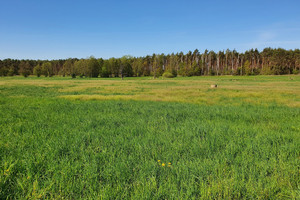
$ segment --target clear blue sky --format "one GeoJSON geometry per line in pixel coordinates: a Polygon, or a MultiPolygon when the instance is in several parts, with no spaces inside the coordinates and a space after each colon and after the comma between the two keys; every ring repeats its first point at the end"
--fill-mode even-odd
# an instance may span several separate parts
{"type": "Polygon", "coordinates": [[[188,52],[197,48],[202,52],[206,49],[218,51],[218,50],[235,49],[242,52],[251,48],[257,48],[261,50],[265,47],[292,49],[300,48],[300,0],[213,0],[199,1],[154,0],[150,1],[136,0],[80,0],[0,0],[0,59],[8,58],[25,59],[54,59],[74,57],[85,58],[92,55],[98,58],[120,57],[124,55],[141,56],[149,55],[156,53],[188,52]]]}

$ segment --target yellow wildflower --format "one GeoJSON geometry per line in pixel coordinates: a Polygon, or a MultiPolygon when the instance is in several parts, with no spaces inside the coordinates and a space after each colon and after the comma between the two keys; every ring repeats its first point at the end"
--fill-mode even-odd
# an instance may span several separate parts
{"type": "Polygon", "coordinates": [[[165,165],[165,163],[162,163],[162,167],[166,166],[165,165]]]}
{"type": "Polygon", "coordinates": [[[158,162],[161,162],[161,160],[158,160],[158,162]]]}
{"type": "Polygon", "coordinates": [[[171,165],[171,162],[169,162],[168,165],[171,165]]]}

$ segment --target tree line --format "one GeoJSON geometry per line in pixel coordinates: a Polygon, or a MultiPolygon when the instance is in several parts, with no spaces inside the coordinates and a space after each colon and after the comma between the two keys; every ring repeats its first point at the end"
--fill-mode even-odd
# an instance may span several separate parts
{"type": "Polygon", "coordinates": [[[294,74],[299,74],[300,68],[300,49],[291,50],[287,50],[280,48],[266,48],[261,52],[256,49],[253,49],[240,53],[234,50],[229,50],[216,52],[206,50],[201,53],[196,49],[185,54],[182,52],[174,54],[155,54],[142,57],[123,56],[122,58],[112,58],[106,59],[91,57],[84,59],[73,58],[56,60],[24,60],[8,59],[0,60],[0,76],[7,76],[22,75],[25,77],[32,75],[50,77],[56,75],[77,77],[111,77],[154,76],[154,78],[161,76],[169,77],[184,76],[222,75],[271,75],[294,74]]]}

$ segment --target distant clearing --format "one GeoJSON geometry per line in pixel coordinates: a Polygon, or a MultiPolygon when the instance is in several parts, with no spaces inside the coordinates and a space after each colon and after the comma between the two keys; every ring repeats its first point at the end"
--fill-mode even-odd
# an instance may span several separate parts
{"type": "Polygon", "coordinates": [[[223,76],[221,77],[199,77],[168,79],[156,79],[154,80],[149,77],[141,78],[128,78],[124,80],[116,79],[89,79],[51,78],[6,78],[0,79],[0,84],[7,87],[32,86],[38,86],[51,88],[56,97],[78,100],[133,100],[178,102],[213,105],[222,105],[231,104],[240,105],[244,103],[248,103],[268,106],[273,104],[286,105],[292,107],[300,107],[300,76],[263,76],[243,77],[223,76]],[[218,84],[218,88],[210,88],[211,84],[218,84]]]}

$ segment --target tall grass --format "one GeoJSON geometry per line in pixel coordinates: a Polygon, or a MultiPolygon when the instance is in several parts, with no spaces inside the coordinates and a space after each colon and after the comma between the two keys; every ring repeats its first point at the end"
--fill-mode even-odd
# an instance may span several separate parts
{"type": "MultiPolygon", "coordinates": [[[[213,104],[209,105],[171,102],[121,100],[91,101],[76,101],[60,98],[64,86],[55,83],[49,86],[13,83],[4,78],[0,91],[0,199],[117,199],[296,199],[300,197],[299,187],[300,177],[299,173],[300,159],[300,108],[278,104],[274,102],[268,105],[243,102],[234,104],[213,104]]],[[[182,84],[180,79],[171,84],[182,84]]],[[[134,84],[139,84],[138,80],[132,80],[134,84]]],[[[86,84],[83,79],[78,85],[86,84]]],[[[42,79],[40,84],[49,80],[42,79]]],[[[54,81],[68,81],[59,79],[54,81]]],[[[32,80],[19,80],[24,82],[32,80]]]]}

